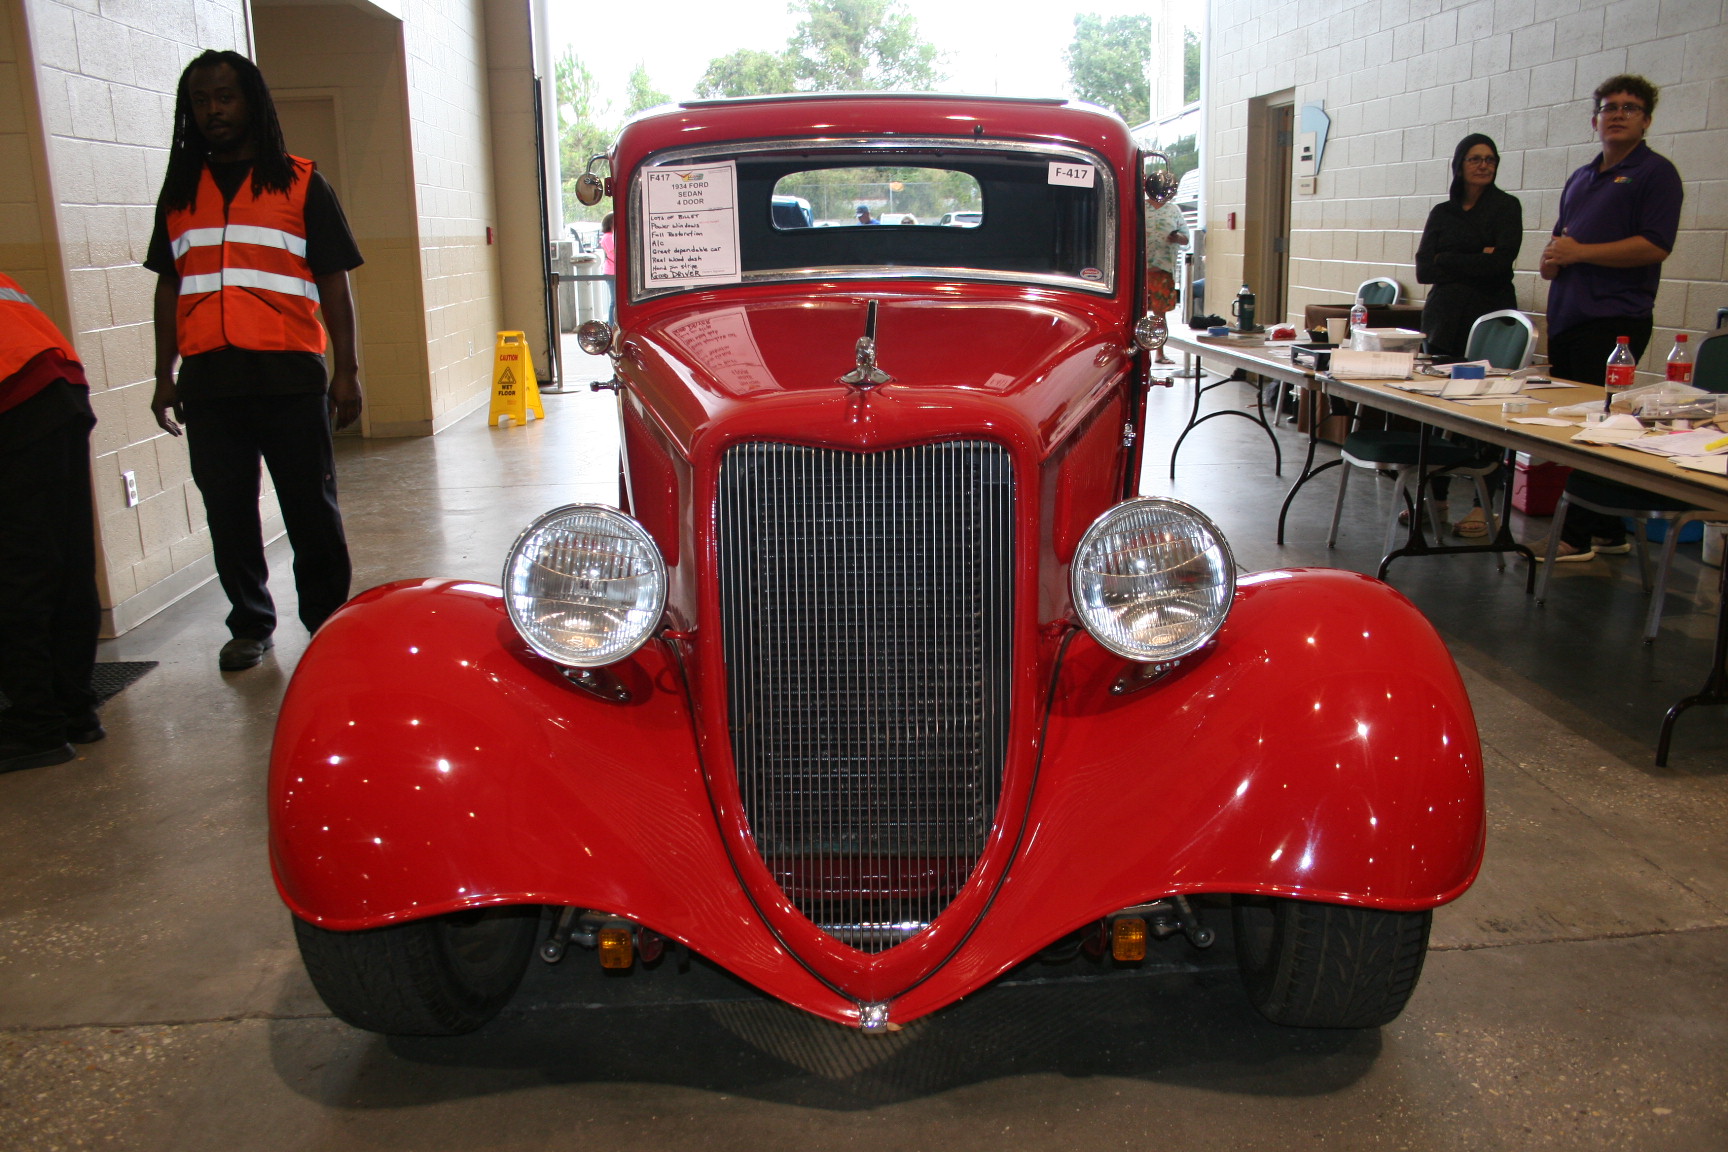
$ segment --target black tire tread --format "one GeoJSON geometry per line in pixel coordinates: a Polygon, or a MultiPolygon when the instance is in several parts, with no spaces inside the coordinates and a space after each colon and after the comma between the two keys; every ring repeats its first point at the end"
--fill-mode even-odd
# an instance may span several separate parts
{"type": "Polygon", "coordinates": [[[1397,912],[1285,899],[1272,901],[1273,928],[1270,954],[1261,965],[1254,963],[1240,941],[1246,929],[1241,903],[1237,907],[1238,954],[1243,978],[1255,1007],[1272,1022],[1291,1026],[1333,1028],[1376,1028],[1399,1016],[1419,980],[1427,949],[1432,912],[1397,912]]]}
{"type": "Polygon", "coordinates": [[[510,952],[500,973],[485,986],[477,986],[453,969],[441,938],[438,920],[422,920],[351,932],[331,931],[294,917],[296,937],[305,967],[317,992],[336,1017],[355,1027],[391,1035],[446,1036],[471,1032],[492,1019],[509,999],[521,979],[537,936],[538,910],[524,909],[507,947],[510,952]]]}

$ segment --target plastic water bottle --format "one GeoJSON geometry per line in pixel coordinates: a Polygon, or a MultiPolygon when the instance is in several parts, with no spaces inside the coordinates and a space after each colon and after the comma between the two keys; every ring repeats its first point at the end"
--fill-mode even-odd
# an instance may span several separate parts
{"type": "Polygon", "coordinates": [[[1675,337],[1674,345],[1666,360],[1666,381],[1689,385],[1692,379],[1693,363],[1688,334],[1679,332],[1675,337]]]}
{"type": "Polygon", "coordinates": [[[1349,318],[1349,326],[1352,337],[1359,332],[1367,330],[1368,324],[1368,308],[1359,297],[1351,308],[1349,318]]]}
{"type": "Polygon", "coordinates": [[[1613,398],[1631,389],[1635,383],[1636,362],[1630,351],[1628,336],[1618,336],[1615,347],[1606,361],[1604,412],[1610,412],[1613,398]]]}

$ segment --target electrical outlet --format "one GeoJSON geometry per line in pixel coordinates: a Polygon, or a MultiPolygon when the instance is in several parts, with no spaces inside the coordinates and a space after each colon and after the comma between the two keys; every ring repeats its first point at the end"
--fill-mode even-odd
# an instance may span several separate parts
{"type": "Polygon", "coordinates": [[[139,503],[136,475],[134,471],[123,471],[122,476],[124,487],[127,507],[136,507],[139,503]]]}

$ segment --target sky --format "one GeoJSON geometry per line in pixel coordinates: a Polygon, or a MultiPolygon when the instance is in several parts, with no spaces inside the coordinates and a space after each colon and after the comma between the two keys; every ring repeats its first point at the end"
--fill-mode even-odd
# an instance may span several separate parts
{"type": "MultiPolygon", "coordinates": [[[[619,25],[628,6],[595,7],[569,2],[551,6],[551,38],[558,51],[570,44],[619,110],[627,78],[638,62],[644,63],[655,86],[676,99],[689,99],[710,60],[746,47],[772,52],[783,49],[797,22],[783,0],[735,0],[722,4],[689,0],[657,0],[636,10],[650,13],[650,30],[629,29],[613,35],[595,16],[596,11],[610,14],[619,25]]],[[[1069,95],[1063,52],[1072,40],[1074,14],[1083,11],[1109,16],[1149,12],[1154,0],[1085,0],[1045,4],[923,3],[907,2],[923,37],[945,54],[946,90],[974,94],[1045,97],[1069,95]]]]}

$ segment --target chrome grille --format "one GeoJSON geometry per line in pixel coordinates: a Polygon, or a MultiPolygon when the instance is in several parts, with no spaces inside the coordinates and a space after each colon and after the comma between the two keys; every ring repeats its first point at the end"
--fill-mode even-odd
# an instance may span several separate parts
{"type": "Polygon", "coordinates": [[[986,441],[934,443],[878,453],[854,453],[778,443],[746,443],[728,450],[722,462],[718,490],[719,573],[732,746],[743,804],[758,851],[796,907],[835,937],[866,952],[884,950],[927,925],[957,892],[983,849],[998,797],[1008,721],[1013,555],[1013,474],[1006,449],[986,441]]]}

